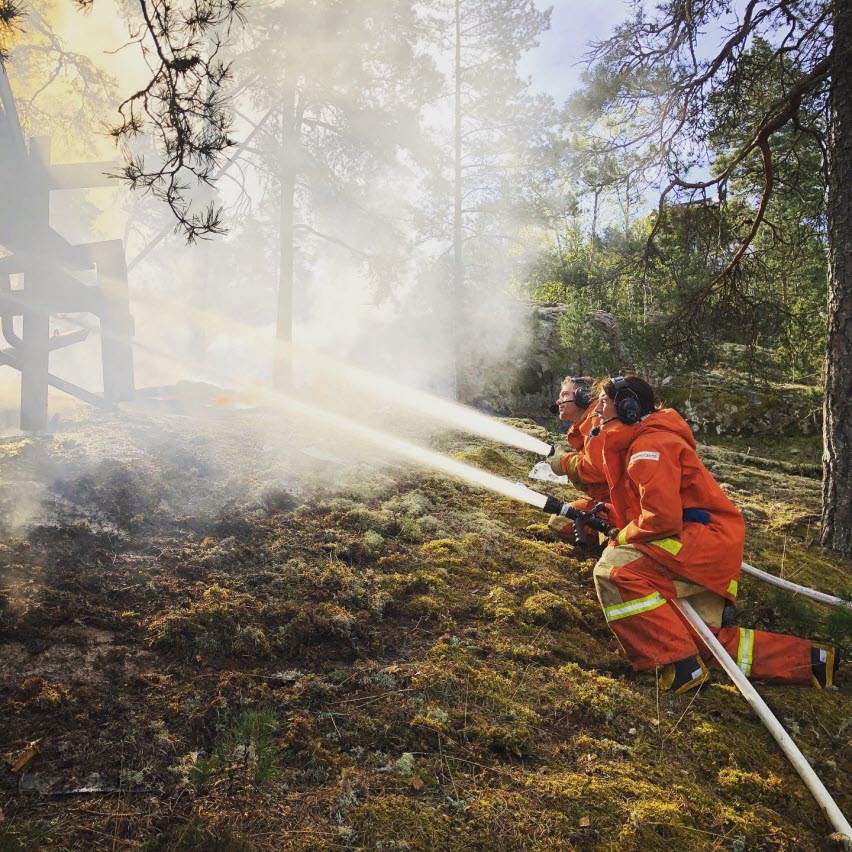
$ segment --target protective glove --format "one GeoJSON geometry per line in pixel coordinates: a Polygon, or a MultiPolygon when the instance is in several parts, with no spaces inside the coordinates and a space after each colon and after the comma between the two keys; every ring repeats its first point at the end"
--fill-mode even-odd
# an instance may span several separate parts
{"type": "Polygon", "coordinates": [[[566,475],[562,467],[562,459],[569,455],[565,450],[555,449],[555,451],[547,460],[551,468],[556,475],[561,476],[566,475]]]}
{"type": "Polygon", "coordinates": [[[559,538],[567,543],[574,544],[575,540],[574,525],[572,521],[564,517],[557,515],[550,515],[546,524],[559,538]]]}
{"type": "Polygon", "coordinates": [[[608,539],[612,542],[617,545],[626,544],[626,541],[621,540],[621,533],[626,532],[626,528],[620,529],[615,527],[608,535],[608,539]]]}

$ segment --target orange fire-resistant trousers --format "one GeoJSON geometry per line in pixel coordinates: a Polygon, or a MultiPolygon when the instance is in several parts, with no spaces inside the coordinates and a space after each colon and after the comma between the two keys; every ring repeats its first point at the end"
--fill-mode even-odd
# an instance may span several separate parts
{"type": "Polygon", "coordinates": [[[726,599],[694,583],[677,578],[667,569],[631,545],[608,547],[594,569],[595,586],[608,623],[618,639],[636,671],[651,669],[698,654],[709,664],[717,666],[711,653],[670,600],[686,597],[748,678],[791,684],[812,684],[811,642],[792,636],[736,627],[721,628],[721,618],[726,599]]]}

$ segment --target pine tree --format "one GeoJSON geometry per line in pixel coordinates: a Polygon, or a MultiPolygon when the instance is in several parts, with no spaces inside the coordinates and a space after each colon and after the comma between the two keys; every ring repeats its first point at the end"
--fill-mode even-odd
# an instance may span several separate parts
{"type": "Polygon", "coordinates": [[[429,6],[434,41],[449,63],[447,99],[452,105],[450,132],[445,132],[444,154],[433,187],[433,211],[426,224],[430,234],[450,239],[451,267],[445,317],[452,357],[449,372],[453,378],[449,393],[455,396],[460,335],[468,324],[467,298],[486,298],[496,279],[506,279],[507,255],[517,229],[514,222],[525,174],[534,166],[535,154],[556,118],[550,99],[532,94],[528,80],[520,79],[517,67],[524,53],[536,46],[541,35],[550,25],[550,10],[540,10],[532,0],[433,0],[429,6]]]}
{"type": "Polygon", "coordinates": [[[292,337],[294,290],[297,282],[296,248],[323,245],[349,252],[377,280],[387,273],[386,265],[404,239],[393,227],[374,190],[377,171],[394,169],[401,152],[415,152],[421,146],[419,113],[423,103],[433,97],[436,84],[432,62],[420,48],[422,25],[414,4],[406,0],[301,0],[256,10],[248,26],[240,65],[253,81],[247,90],[252,99],[271,119],[266,128],[275,127],[275,134],[265,133],[256,149],[255,161],[262,175],[274,176],[278,210],[278,270],[276,383],[283,388],[289,381],[287,346],[292,337]]]}

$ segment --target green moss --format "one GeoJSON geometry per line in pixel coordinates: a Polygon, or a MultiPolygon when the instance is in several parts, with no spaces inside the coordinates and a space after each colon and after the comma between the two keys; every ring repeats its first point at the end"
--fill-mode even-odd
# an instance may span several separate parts
{"type": "Polygon", "coordinates": [[[582,615],[578,609],[556,594],[544,591],[528,597],[522,605],[520,611],[523,618],[536,624],[557,627],[583,621],[582,615]]]}
{"type": "Polygon", "coordinates": [[[534,573],[512,573],[505,577],[503,581],[504,585],[509,589],[518,594],[538,592],[540,589],[540,585],[534,573]]]}
{"type": "Polygon", "coordinates": [[[492,447],[487,446],[468,451],[455,454],[456,459],[474,467],[486,470],[493,473],[509,475],[513,467],[512,463],[503,452],[492,447]]]}
{"type": "Polygon", "coordinates": [[[449,611],[444,601],[437,597],[429,595],[416,595],[407,602],[403,607],[404,611],[412,615],[425,617],[437,620],[446,621],[449,615],[449,611]]]}
{"type": "Polygon", "coordinates": [[[501,587],[496,587],[489,592],[488,597],[484,606],[486,613],[496,620],[515,618],[516,613],[517,603],[515,595],[501,587]]]}
{"type": "Polygon", "coordinates": [[[765,776],[755,772],[747,772],[731,767],[725,767],[718,772],[718,780],[720,788],[726,792],[742,799],[762,802],[768,805],[777,805],[784,797],[784,784],[779,777],[771,773],[765,776]]]}
{"type": "Polygon", "coordinates": [[[354,807],[348,814],[348,821],[353,833],[351,837],[352,845],[363,848],[394,848],[395,842],[405,842],[409,849],[420,850],[447,848],[452,835],[449,817],[435,806],[418,801],[414,798],[397,794],[388,794],[380,798],[372,798],[354,807]]]}
{"type": "Polygon", "coordinates": [[[529,524],[524,528],[524,533],[532,539],[549,543],[553,541],[554,535],[550,528],[546,524],[540,523],[535,523],[529,524]]]}
{"type": "Polygon", "coordinates": [[[269,653],[270,645],[262,626],[253,624],[262,608],[256,598],[213,584],[202,593],[201,598],[183,609],[168,612],[150,622],[148,628],[153,647],[186,656],[226,654],[239,654],[263,657],[269,653]]]}
{"type": "Polygon", "coordinates": [[[422,544],[420,548],[421,556],[425,564],[446,566],[464,564],[464,547],[461,542],[451,539],[437,539],[422,544]]]}
{"type": "Polygon", "coordinates": [[[553,850],[569,850],[575,848],[573,840],[580,841],[584,834],[591,839],[591,835],[579,826],[579,821],[573,821],[561,813],[541,806],[540,802],[530,798],[527,792],[515,792],[487,786],[462,804],[464,820],[456,828],[456,837],[459,849],[487,849],[514,850],[526,852],[549,852],[553,850]]]}
{"type": "Polygon", "coordinates": [[[556,670],[554,677],[554,694],[560,696],[560,707],[573,716],[608,722],[616,722],[625,727],[630,727],[638,721],[652,719],[657,714],[650,701],[646,700],[628,684],[583,668],[576,664],[570,663],[556,670]]]}
{"type": "Polygon", "coordinates": [[[342,643],[349,645],[357,631],[357,623],[350,612],[335,604],[321,604],[300,611],[285,627],[280,629],[277,641],[278,646],[287,652],[292,653],[304,648],[326,644],[334,645],[342,643]]]}
{"type": "Polygon", "coordinates": [[[529,726],[522,722],[513,723],[472,725],[468,730],[469,736],[496,753],[520,758],[529,753],[533,745],[533,733],[529,726]]]}
{"type": "Polygon", "coordinates": [[[368,530],[363,537],[363,544],[367,551],[374,553],[383,550],[385,543],[385,538],[377,532],[373,530],[368,530]]]}

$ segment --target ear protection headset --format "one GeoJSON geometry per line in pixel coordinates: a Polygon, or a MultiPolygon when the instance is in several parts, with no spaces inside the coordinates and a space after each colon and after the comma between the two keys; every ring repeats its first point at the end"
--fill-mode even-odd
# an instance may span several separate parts
{"type": "Polygon", "coordinates": [[[592,403],[592,398],[591,389],[588,380],[584,377],[574,377],[570,380],[574,383],[574,402],[579,408],[586,409],[592,403]]]}
{"type": "Polygon", "coordinates": [[[626,379],[621,375],[609,378],[615,388],[614,402],[618,419],[627,425],[634,425],[642,419],[642,405],[637,395],[629,386],[626,379]]]}

